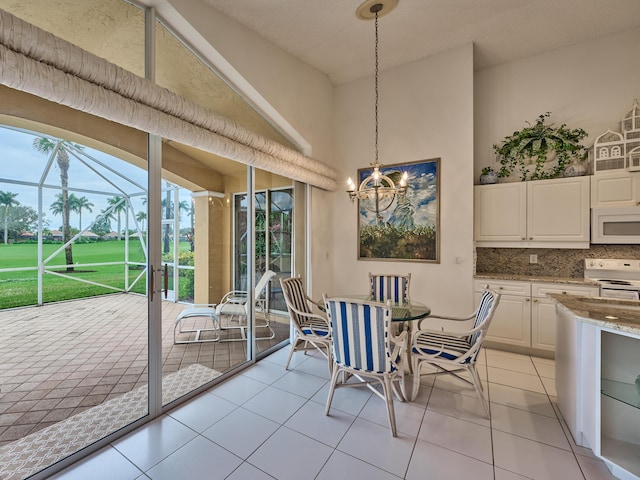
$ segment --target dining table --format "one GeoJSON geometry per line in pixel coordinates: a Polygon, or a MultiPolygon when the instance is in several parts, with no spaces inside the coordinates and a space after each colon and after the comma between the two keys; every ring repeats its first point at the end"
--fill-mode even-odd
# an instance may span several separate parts
{"type": "Polygon", "coordinates": [[[412,334],[417,328],[419,321],[426,318],[430,315],[431,311],[430,307],[425,304],[412,300],[406,302],[398,303],[392,302],[391,322],[398,326],[394,330],[394,335],[400,335],[406,331],[405,344],[402,355],[403,367],[401,371],[402,378],[398,395],[402,401],[409,401],[412,397],[413,384],[407,374],[413,374],[412,370],[411,353],[411,338],[412,334]]]}

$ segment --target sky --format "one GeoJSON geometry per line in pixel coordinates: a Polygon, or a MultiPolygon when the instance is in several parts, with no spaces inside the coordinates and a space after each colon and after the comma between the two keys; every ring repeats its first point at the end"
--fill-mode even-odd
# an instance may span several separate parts
{"type": "MultiPolygon", "coordinates": [[[[54,216],[49,207],[60,192],[61,181],[59,168],[55,159],[51,164],[50,170],[46,172],[49,156],[37,151],[33,146],[34,139],[39,138],[39,134],[22,130],[0,127],[0,191],[17,193],[16,201],[37,210],[38,204],[38,187],[12,183],[16,181],[38,184],[44,177],[44,185],[58,188],[43,188],[43,211],[49,223],[48,228],[54,230],[60,229],[62,222],[61,216],[54,216]]],[[[123,192],[130,195],[135,215],[141,211],[146,212],[146,206],[142,202],[142,198],[146,196],[147,172],[118,158],[88,147],[83,147],[80,158],[93,167],[95,171],[74,156],[70,154],[69,187],[89,190],[95,192],[70,192],[79,197],[85,196],[93,205],[92,212],[82,210],[82,228],[86,229],[95,219],[98,214],[109,206],[108,199],[117,195],[122,196],[123,192]],[[101,162],[121,175],[111,172],[96,162],[101,162]]],[[[80,219],[78,213],[72,212],[70,218],[71,227],[78,228],[80,219]]],[[[190,201],[190,195],[188,191],[180,189],[180,201],[190,201]]],[[[187,226],[191,223],[187,215],[183,213],[181,220],[182,227],[187,226]]],[[[111,221],[113,230],[117,229],[117,221],[111,221]]],[[[130,229],[134,225],[130,221],[130,229]]]]}

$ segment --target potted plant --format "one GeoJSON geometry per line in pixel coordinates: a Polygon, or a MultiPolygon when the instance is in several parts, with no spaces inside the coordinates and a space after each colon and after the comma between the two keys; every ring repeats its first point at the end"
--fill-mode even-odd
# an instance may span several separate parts
{"type": "Polygon", "coordinates": [[[506,177],[516,170],[520,173],[522,181],[555,178],[561,176],[569,165],[575,162],[583,162],[587,157],[587,149],[579,143],[588,135],[583,129],[568,129],[565,123],[556,128],[553,124],[547,124],[546,121],[552,113],[547,112],[540,115],[534,124],[527,122],[528,126],[504,138],[500,144],[494,144],[493,147],[501,167],[498,173],[499,177],[506,177]],[[534,164],[533,171],[529,169],[529,164],[534,164]],[[555,159],[555,163],[550,162],[555,159]]]}
{"type": "Polygon", "coordinates": [[[482,169],[480,177],[480,184],[495,184],[498,179],[498,175],[491,166],[487,166],[482,169]]]}

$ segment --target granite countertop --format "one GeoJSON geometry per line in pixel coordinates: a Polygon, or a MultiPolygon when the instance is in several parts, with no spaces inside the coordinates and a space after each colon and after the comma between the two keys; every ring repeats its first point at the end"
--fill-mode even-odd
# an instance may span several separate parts
{"type": "Polygon", "coordinates": [[[569,277],[547,276],[537,276],[517,274],[501,274],[486,273],[482,274],[476,274],[473,278],[480,279],[490,279],[508,281],[523,281],[547,283],[574,284],[588,286],[600,286],[597,282],[591,279],[587,279],[580,277],[569,277]]]}
{"type": "Polygon", "coordinates": [[[566,295],[548,294],[549,297],[554,299],[558,305],[566,310],[573,315],[579,320],[596,325],[600,327],[623,331],[631,334],[640,335],[640,301],[609,298],[579,296],[573,295],[566,295]]]}

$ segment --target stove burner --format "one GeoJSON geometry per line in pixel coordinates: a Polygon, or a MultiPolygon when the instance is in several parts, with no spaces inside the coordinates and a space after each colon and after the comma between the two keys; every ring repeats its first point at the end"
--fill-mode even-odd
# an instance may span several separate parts
{"type": "Polygon", "coordinates": [[[630,282],[622,280],[618,280],[602,279],[600,282],[612,285],[618,285],[631,286],[632,284],[630,282]]]}

